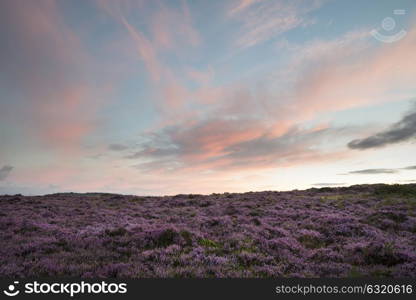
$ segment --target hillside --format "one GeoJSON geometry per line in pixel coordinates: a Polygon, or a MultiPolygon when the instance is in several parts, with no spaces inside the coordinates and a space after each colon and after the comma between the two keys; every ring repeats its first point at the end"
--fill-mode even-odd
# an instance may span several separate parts
{"type": "Polygon", "coordinates": [[[416,184],[410,185],[360,185],[342,188],[326,188],[284,192],[267,191],[235,194],[187,195],[152,197],[95,193],[82,194],[66,193],[37,196],[5,195],[0,197],[0,276],[27,277],[31,276],[132,277],[349,277],[364,276],[401,277],[416,277],[416,184]]]}

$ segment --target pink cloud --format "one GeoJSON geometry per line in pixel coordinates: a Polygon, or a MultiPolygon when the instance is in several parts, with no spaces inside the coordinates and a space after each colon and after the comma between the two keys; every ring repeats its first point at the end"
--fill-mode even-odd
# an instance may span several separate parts
{"type": "Polygon", "coordinates": [[[181,8],[177,9],[169,8],[162,4],[161,4],[159,9],[155,12],[151,19],[151,28],[153,36],[153,43],[160,49],[171,49],[183,46],[183,43],[188,44],[192,46],[196,46],[200,44],[201,39],[198,33],[194,28],[191,13],[187,4],[186,1],[181,1],[181,8]]]}
{"type": "Polygon", "coordinates": [[[188,69],[187,74],[189,78],[193,81],[197,83],[201,86],[205,86],[209,85],[213,78],[214,74],[214,70],[211,68],[210,67],[207,71],[203,71],[192,69],[188,69]]]}
{"type": "MultiPolygon", "coordinates": [[[[355,134],[360,128],[352,128],[341,133],[327,122],[320,123],[310,128],[295,130],[302,123],[313,120],[321,114],[387,101],[402,100],[385,96],[392,92],[413,89],[416,76],[416,56],[415,31],[411,31],[406,38],[393,45],[374,45],[374,41],[370,41],[368,35],[361,32],[349,33],[337,40],[316,42],[299,48],[293,59],[300,59],[301,63],[295,64],[282,75],[294,79],[283,94],[272,90],[267,93],[243,87],[241,82],[232,86],[218,88],[220,92],[215,95],[214,108],[204,117],[191,121],[180,121],[166,128],[167,139],[166,143],[174,147],[167,157],[151,155],[154,153],[163,153],[161,146],[155,146],[152,153],[141,153],[152,160],[146,163],[146,168],[154,168],[161,174],[169,168],[169,172],[192,170],[214,170],[221,171],[271,168],[343,159],[355,155],[344,148],[320,147],[323,140],[330,138],[338,140],[355,134]],[[171,164],[176,161],[177,165],[171,164]]],[[[269,83],[273,84],[272,76],[269,83]]]]}
{"type": "Polygon", "coordinates": [[[9,1],[9,6],[10,20],[12,31],[19,46],[16,50],[16,57],[24,59],[30,58],[23,69],[21,65],[22,61],[10,62],[8,76],[16,78],[16,83],[24,95],[25,103],[20,113],[28,116],[25,121],[29,125],[26,129],[28,134],[40,138],[40,143],[45,142],[50,146],[56,147],[63,151],[78,148],[84,137],[94,129],[95,112],[99,102],[94,89],[89,86],[84,74],[87,70],[89,59],[78,36],[64,23],[59,7],[55,1],[49,0],[45,0],[35,3],[22,3],[14,1],[9,1]]]}
{"type": "MultiPolygon", "coordinates": [[[[400,91],[405,90],[409,91],[413,89],[416,76],[416,30],[411,30],[403,40],[391,45],[386,44],[376,49],[369,46],[362,52],[358,52],[361,48],[360,43],[352,42],[348,44],[340,44],[333,49],[327,49],[328,53],[334,49],[333,54],[326,55],[326,60],[321,60],[319,64],[307,72],[303,79],[299,81],[296,86],[295,102],[297,107],[302,106],[303,116],[312,116],[321,111],[333,111],[388,101],[403,100],[400,96],[400,91]],[[389,96],[393,91],[397,92],[393,98],[389,96]],[[356,46],[358,51],[354,53],[356,46]],[[356,54],[351,57],[351,53],[356,54]]],[[[409,93],[404,96],[409,97],[409,93]]]]}
{"type": "Polygon", "coordinates": [[[122,22],[127,29],[129,33],[136,43],[137,50],[140,56],[143,60],[145,64],[147,69],[151,75],[152,80],[157,82],[161,79],[163,71],[164,71],[162,66],[157,57],[156,51],[151,43],[142,33],[131,26],[124,17],[121,17],[122,22]]]}
{"type": "Polygon", "coordinates": [[[156,105],[160,112],[164,114],[166,119],[170,115],[181,109],[186,101],[190,99],[191,93],[187,87],[180,81],[178,77],[168,64],[161,59],[161,53],[167,50],[180,52],[183,49],[184,43],[195,46],[199,44],[200,40],[199,34],[193,27],[191,14],[185,0],[181,2],[182,4],[179,9],[168,7],[160,3],[157,4],[158,8],[154,13],[149,7],[149,13],[150,34],[145,35],[142,29],[140,30],[131,24],[127,17],[132,13],[127,11],[111,2],[104,1],[100,1],[96,3],[101,8],[116,21],[120,22],[127,30],[128,34],[134,42],[138,57],[143,61],[146,69],[149,73],[155,94],[160,100],[156,105]]]}
{"type": "Polygon", "coordinates": [[[263,1],[261,0],[237,0],[239,1],[235,1],[235,5],[230,9],[229,14],[232,15],[248,8],[256,3],[263,1]]]}

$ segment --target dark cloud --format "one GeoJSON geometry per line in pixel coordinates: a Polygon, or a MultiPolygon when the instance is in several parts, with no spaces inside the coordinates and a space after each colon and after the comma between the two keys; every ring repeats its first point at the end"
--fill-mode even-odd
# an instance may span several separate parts
{"type": "Polygon", "coordinates": [[[297,156],[301,153],[314,151],[313,148],[319,145],[322,141],[322,140],[338,131],[337,129],[325,129],[309,132],[311,131],[299,129],[294,127],[283,135],[275,138],[264,135],[254,139],[231,145],[224,150],[228,153],[226,157],[234,159],[241,159],[243,160],[258,157],[270,157],[281,158],[293,156],[297,156]]]}
{"type": "Polygon", "coordinates": [[[0,170],[0,181],[5,180],[13,169],[13,167],[8,165],[4,165],[0,170]]]}
{"type": "Polygon", "coordinates": [[[351,149],[356,149],[361,150],[373,148],[377,148],[392,144],[403,142],[416,138],[416,110],[414,107],[413,111],[404,116],[400,121],[392,125],[387,129],[372,136],[362,139],[357,139],[352,141],[347,145],[351,149]]]}
{"type": "Polygon", "coordinates": [[[97,160],[103,157],[105,155],[101,153],[98,154],[96,154],[87,156],[87,158],[97,160]]]}
{"type": "Polygon", "coordinates": [[[191,127],[178,125],[167,127],[158,132],[151,133],[147,138],[147,141],[140,145],[140,150],[126,157],[134,159],[151,159],[160,160],[180,158],[186,156],[197,156],[203,154],[213,148],[223,148],[229,145],[228,141],[236,136],[244,134],[247,131],[259,127],[256,121],[241,119],[234,120],[230,119],[210,119],[200,121],[191,127]]]}
{"type": "Polygon", "coordinates": [[[381,168],[377,169],[368,169],[353,171],[346,173],[349,174],[391,174],[396,173],[399,171],[396,169],[392,169],[381,168]]]}
{"type": "Polygon", "coordinates": [[[368,169],[353,171],[343,174],[338,174],[340,175],[359,174],[391,174],[400,172],[402,170],[416,170],[416,166],[407,166],[409,167],[397,168],[382,168],[372,169],[368,169]]]}
{"type": "Polygon", "coordinates": [[[107,147],[111,150],[114,151],[123,151],[129,148],[125,145],[121,144],[111,144],[107,147]]]}
{"type": "Polygon", "coordinates": [[[317,186],[321,187],[330,186],[336,186],[345,185],[345,183],[314,183],[316,184],[312,184],[312,186],[317,186]]]}

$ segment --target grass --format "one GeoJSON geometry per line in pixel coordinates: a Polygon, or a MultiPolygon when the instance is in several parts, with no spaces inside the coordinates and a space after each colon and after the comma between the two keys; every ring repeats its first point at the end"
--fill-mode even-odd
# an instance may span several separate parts
{"type": "Polygon", "coordinates": [[[216,242],[215,241],[208,239],[202,238],[198,240],[198,244],[204,247],[208,248],[212,247],[213,248],[218,248],[221,246],[216,242]]]}

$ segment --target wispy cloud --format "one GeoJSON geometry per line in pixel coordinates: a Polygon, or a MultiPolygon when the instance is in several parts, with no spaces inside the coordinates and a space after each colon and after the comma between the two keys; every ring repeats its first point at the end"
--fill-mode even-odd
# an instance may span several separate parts
{"type": "Polygon", "coordinates": [[[283,0],[279,1],[271,0],[239,0],[229,11],[230,16],[242,22],[243,26],[243,31],[238,38],[236,43],[238,47],[244,48],[251,47],[271,39],[283,33],[300,26],[304,26],[313,23],[312,19],[307,17],[308,13],[320,7],[324,1],[313,0],[307,2],[296,0],[289,1],[283,0]]]}
{"type": "Polygon", "coordinates": [[[354,140],[347,144],[349,148],[354,149],[362,150],[374,148],[378,148],[393,144],[409,141],[415,139],[416,135],[416,106],[411,112],[407,114],[399,121],[395,123],[385,130],[381,132],[375,134],[366,138],[354,140]]]}
{"type": "Polygon", "coordinates": [[[116,151],[123,151],[129,148],[128,147],[128,146],[121,144],[110,144],[108,147],[109,150],[116,151]]]}
{"type": "Polygon", "coordinates": [[[123,17],[121,17],[122,23],[124,24],[130,35],[136,43],[138,53],[143,60],[145,65],[147,69],[151,75],[151,78],[155,81],[159,81],[162,75],[163,68],[157,57],[156,51],[154,47],[146,36],[138,30],[131,26],[129,22],[123,17]]]}
{"type": "MultiPolygon", "coordinates": [[[[159,2],[145,2],[141,3],[141,10],[134,10],[129,9],[130,5],[125,6],[118,2],[103,0],[97,2],[98,7],[105,11],[113,20],[123,25],[134,44],[136,54],[142,61],[147,71],[150,76],[153,92],[155,96],[157,109],[167,118],[176,112],[181,110],[186,102],[191,98],[191,92],[185,84],[181,81],[180,76],[165,59],[166,53],[170,54],[174,53],[179,56],[187,52],[188,46],[197,47],[201,42],[201,38],[198,32],[193,25],[193,17],[186,1],[181,1],[181,5],[174,6],[159,2]],[[134,21],[138,18],[144,18],[147,22],[147,26],[136,26],[134,21]],[[141,11],[142,15],[137,13],[141,11]]],[[[135,1],[125,1],[133,6],[135,1]]]]}
{"type": "Polygon", "coordinates": [[[376,169],[368,169],[352,171],[347,173],[348,174],[391,174],[396,173],[399,171],[396,169],[391,169],[380,168],[376,169]]]}
{"type": "MultiPolygon", "coordinates": [[[[416,58],[416,30],[412,30],[404,39],[389,47],[374,48],[373,44],[369,42],[368,33],[360,31],[348,33],[342,37],[333,40],[316,42],[306,45],[300,50],[294,52],[294,68],[299,68],[298,73],[299,79],[295,81],[293,88],[294,108],[302,107],[303,115],[312,115],[319,111],[334,111],[389,101],[404,100],[404,97],[397,96],[393,97],[388,96],[391,92],[399,90],[408,91],[412,89],[412,81],[416,74],[416,59],[410,62],[406,57],[416,58]],[[396,78],[401,78],[399,83],[396,78]]],[[[287,115],[294,115],[295,111],[288,111],[287,115]]]]}
{"type": "MultiPolygon", "coordinates": [[[[358,132],[357,128],[340,129],[321,124],[309,131],[297,128],[303,122],[312,120],[320,113],[335,111],[385,100],[378,97],[380,83],[386,87],[390,86],[391,73],[389,69],[379,69],[380,64],[405,63],[399,59],[391,59],[390,52],[408,53],[415,46],[407,40],[387,50],[380,50],[374,57],[374,50],[367,40],[368,34],[360,31],[347,34],[334,40],[324,41],[316,41],[301,48],[294,55],[293,69],[287,70],[281,75],[295,80],[286,85],[286,90],[266,92],[247,88],[242,82],[222,88],[214,104],[201,115],[193,115],[191,119],[184,119],[154,132],[148,137],[151,141],[140,144],[142,148],[127,157],[141,161],[135,167],[176,170],[190,167],[223,170],[237,168],[258,168],[284,166],[315,161],[322,161],[354,155],[349,150],[333,147],[325,150],[319,149],[322,142],[332,137],[332,141],[345,138],[350,134],[358,132]],[[378,74],[370,85],[363,71],[363,65],[378,74]],[[364,87],[356,90],[354,86],[364,87]]],[[[414,71],[402,72],[407,79],[414,71]]]]}
{"type": "MultiPolygon", "coordinates": [[[[65,151],[78,148],[83,138],[96,127],[95,114],[100,99],[98,91],[90,83],[88,77],[91,61],[78,35],[66,24],[60,7],[56,1],[44,0],[44,1],[23,3],[12,1],[2,1],[0,9],[2,20],[6,22],[7,26],[3,26],[2,38],[4,45],[15,45],[2,48],[0,63],[6,72],[2,80],[8,83],[6,87],[16,87],[22,95],[15,107],[19,107],[20,120],[25,124],[25,131],[31,138],[35,137],[49,146],[53,146],[65,151]]],[[[6,113],[8,109],[1,110],[0,114],[6,113]]]]}
{"type": "Polygon", "coordinates": [[[151,29],[153,36],[154,44],[159,47],[168,49],[172,49],[183,46],[184,44],[194,46],[201,44],[201,38],[198,32],[193,25],[193,20],[190,9],[186,1],[181,1],[181,5],[177,9],[173,9],[161,4],[159,9],[155,13],[151,20],[151,29]]]}
{"type": "Polygon", "coordinates": [[[236,0],[238,1],[234,1],[234,5],[231,8],[229,12],[230,15],[233,15],[243,10],[248,8],[256,3],[263,1],[264,0],[236,0]]]}
{"type": "Polygon", "coordinates": [[[358,174],[393,174],[401,172],[403,170],[416,170],[416,166],[407,166],[409,167],[395,168],[382,168],[368,169],[352,171],[348,172],[349,173],[339,174],[339,175],[358,174]]]}
{"type": "Polygon", "coordinates": [[[0,181],[2,181],[6,179],[9,175],[10,173],[13,169],[13,167],[9,165],[4,165],[0,170],[0,181]]]}
{"type": "Polygon", "coordinates": [[[316,184],[312,184],[312,186],[317,186],[321,187],[330,186],[338,186],[345,185],[345,183],[314,183],[316,184]]]}
{"type": "MultiPolygon", "coordinates": [[[[331,172],[338,166],[345,166],[341,159],[357,159],[366,154],[350,148],[377,147],[411,140],[414,132],[414,112],[383,131],[362,124],[366,117],[358,114],[346,119],[352,108],[378,106],[385,102],[407,100],[414,95],[416,72],[416,29],[406,26],[407,35],[397,43],[383,44],[373,39],[365,26],[376,19],[380,9],[359,22],[349,15],[338,21],[334,3],[318,12],[325,1],[285,0],[174,1],[119,0],[94,0],[95,5],[81,1],[40,0],[35,2],[0,1],[0,37],[2,41],[0,83],[2,94],[0,115],[2,147],[0,151],[4,161],[20,169],[6,180],[22,187],[46,186],[54,184],[71,189],[103,189],[150,190],[155,193],[193,189],[199,192],[239,187],[245,191],[252,182],[254,188],[287,180],[286,187],[316,182],[324,184],[327,179],[303,180],[319,172],[331,172]],[[306,170],[297,182],[297,171],[291,166],[301,166],[306,170]],[[349,142],[357,138],[358,147],[345,147],[349,142]],[[261,173],[261,180],[246,176],[261,173]],[[332,17],[331,27],[323,28],[332,17]]],[[[411,173],[415,166],[402,168],[352,171],[352,174],[380,174],[411,173]]],[[[393,158],[386,167],[410,165],[408,147],[398,147],[402,155],[393,158]]],[[[384,167],[376,161],[384,154],[382,149],[361,168],[384,167]]],[[[3,167],[3,174],[11,172],[3,167]]]]}

